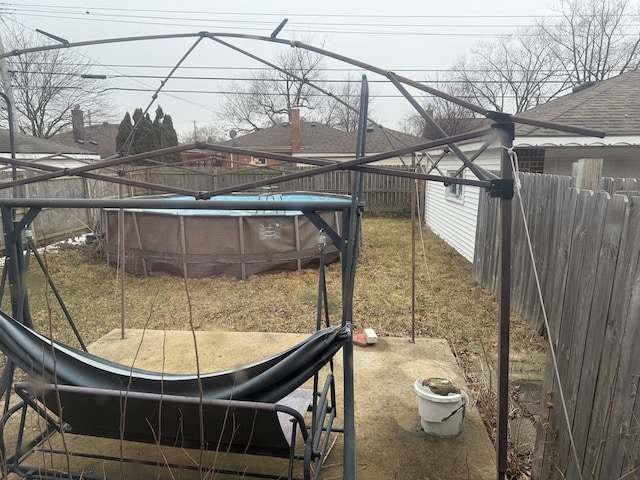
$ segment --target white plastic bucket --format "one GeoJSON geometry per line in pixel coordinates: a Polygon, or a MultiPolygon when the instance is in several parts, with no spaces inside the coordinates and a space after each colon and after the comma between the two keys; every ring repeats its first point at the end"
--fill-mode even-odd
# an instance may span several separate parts
{"type": "Polygon", "coordinates": [[[449,393],[447,396],[434,393],[428,386],[424,385],[424,378],[418,378],[414,384],[414,388],[418,397],[418,408],[421,419],[421,425],[423,430],[429,434],[444,438],[456,436],[460,432],[464,418],[466,407],[468,403],[468,396],[463,390],[458,393],[449,393]]]}

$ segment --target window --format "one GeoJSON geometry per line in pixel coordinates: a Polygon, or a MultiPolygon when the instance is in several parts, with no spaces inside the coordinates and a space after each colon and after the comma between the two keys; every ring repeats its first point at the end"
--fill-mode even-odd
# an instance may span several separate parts
{"type": "Polygon", "coordinates": [[[522,172],[537,173],[544,173],[544,167],[545,149],[535,148],[517,148],[515,151],[518,157],[519,170],[522,172]]]}
{"type": "MultiPolygon", "coordinates": [[[[452,184],[454,183],[446,185],[446,199],[459,202],[463,202],[463,198],[464,192],[463,185],[459,184],[452,184]]],[[[463,178],[463,173],[456,175],[457,170],[447,170],[446,175],[450,177],[454,177],[463,178]]]]}
{"type": "Polygon", "coordinates": [[[260,157],[262,158],[255,158],[255,164],[260,165],[267,165],[266,158],[260,157]]]}

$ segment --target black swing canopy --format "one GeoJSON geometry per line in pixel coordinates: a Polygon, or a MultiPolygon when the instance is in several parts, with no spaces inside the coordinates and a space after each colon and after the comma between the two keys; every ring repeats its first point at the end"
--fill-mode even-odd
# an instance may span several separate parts
{"type": "Polygon", "coordinates": [[[262,361],[242,367],[214,373],[188,374],[160,373],[119,364],[78,349],[53,341],[0,312],[0,350],[22,370],[47,383],[91,388],[199,397],[201,394],[204,398],[268,402],[276,402],[288,395],[310,378],[328,363],[350,337],[350,330],[346,327],[338,326],[328,327],[317,331],[298,344],[280,353],[262,361]]]}

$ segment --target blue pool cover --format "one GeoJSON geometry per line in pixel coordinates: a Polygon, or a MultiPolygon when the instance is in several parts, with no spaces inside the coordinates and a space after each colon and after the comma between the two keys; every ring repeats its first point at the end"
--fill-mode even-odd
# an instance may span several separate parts
{"type": "Polygon", "coordinates": [[[196,209],[168,209],[164,208],[150,209],[125,208],[129,212],[160,213],[168,215],[197,216],[256,216],[269,215],[292,216],[303,214],[300,210],[278,209],[280,203],[296,202],[303,204],[315,203],[322,204],[333,203],[340,205],[350,201],[349,196],[299,192],[292,193],[277,193],[261,194],[257,193],[221,195],[214,197],[210,200],[197,200],[192,197],[184,196],[155,197],[160,201],[164,200],[168,201],[215,202],[249,202],[253,204],[260,202],[260,209],[204,209],[200,208],[196,209]],[[270,208],[271,202],[275,208],[270,208]]]}

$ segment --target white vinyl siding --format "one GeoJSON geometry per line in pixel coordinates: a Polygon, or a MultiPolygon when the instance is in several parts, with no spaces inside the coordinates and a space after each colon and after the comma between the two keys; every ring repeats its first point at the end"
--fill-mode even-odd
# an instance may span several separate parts
{"type": "MultiPolygon", "coordinates": [[[[452,198],[449,194],[449,189],[439,182],[427,182],[425,190],[425,223],[432,231],[442,238],[467,260],[473,263],[474,253],[479,194],[487,195],[486,190],[466,185],[462,187],[462,199],[452,198]]],[[[439,164],[440,170],[449,174],[456,171],[461,162],[451,159],[444,159],[439,164]]],[[[499,160],[488,158],[483,161],[481,157],[476,163],[486,169],[496,171],[499,167],[499,160]]],[[[470,179],[477,178],[466,168],[463,173],[463,178],[470,179]]]]}

